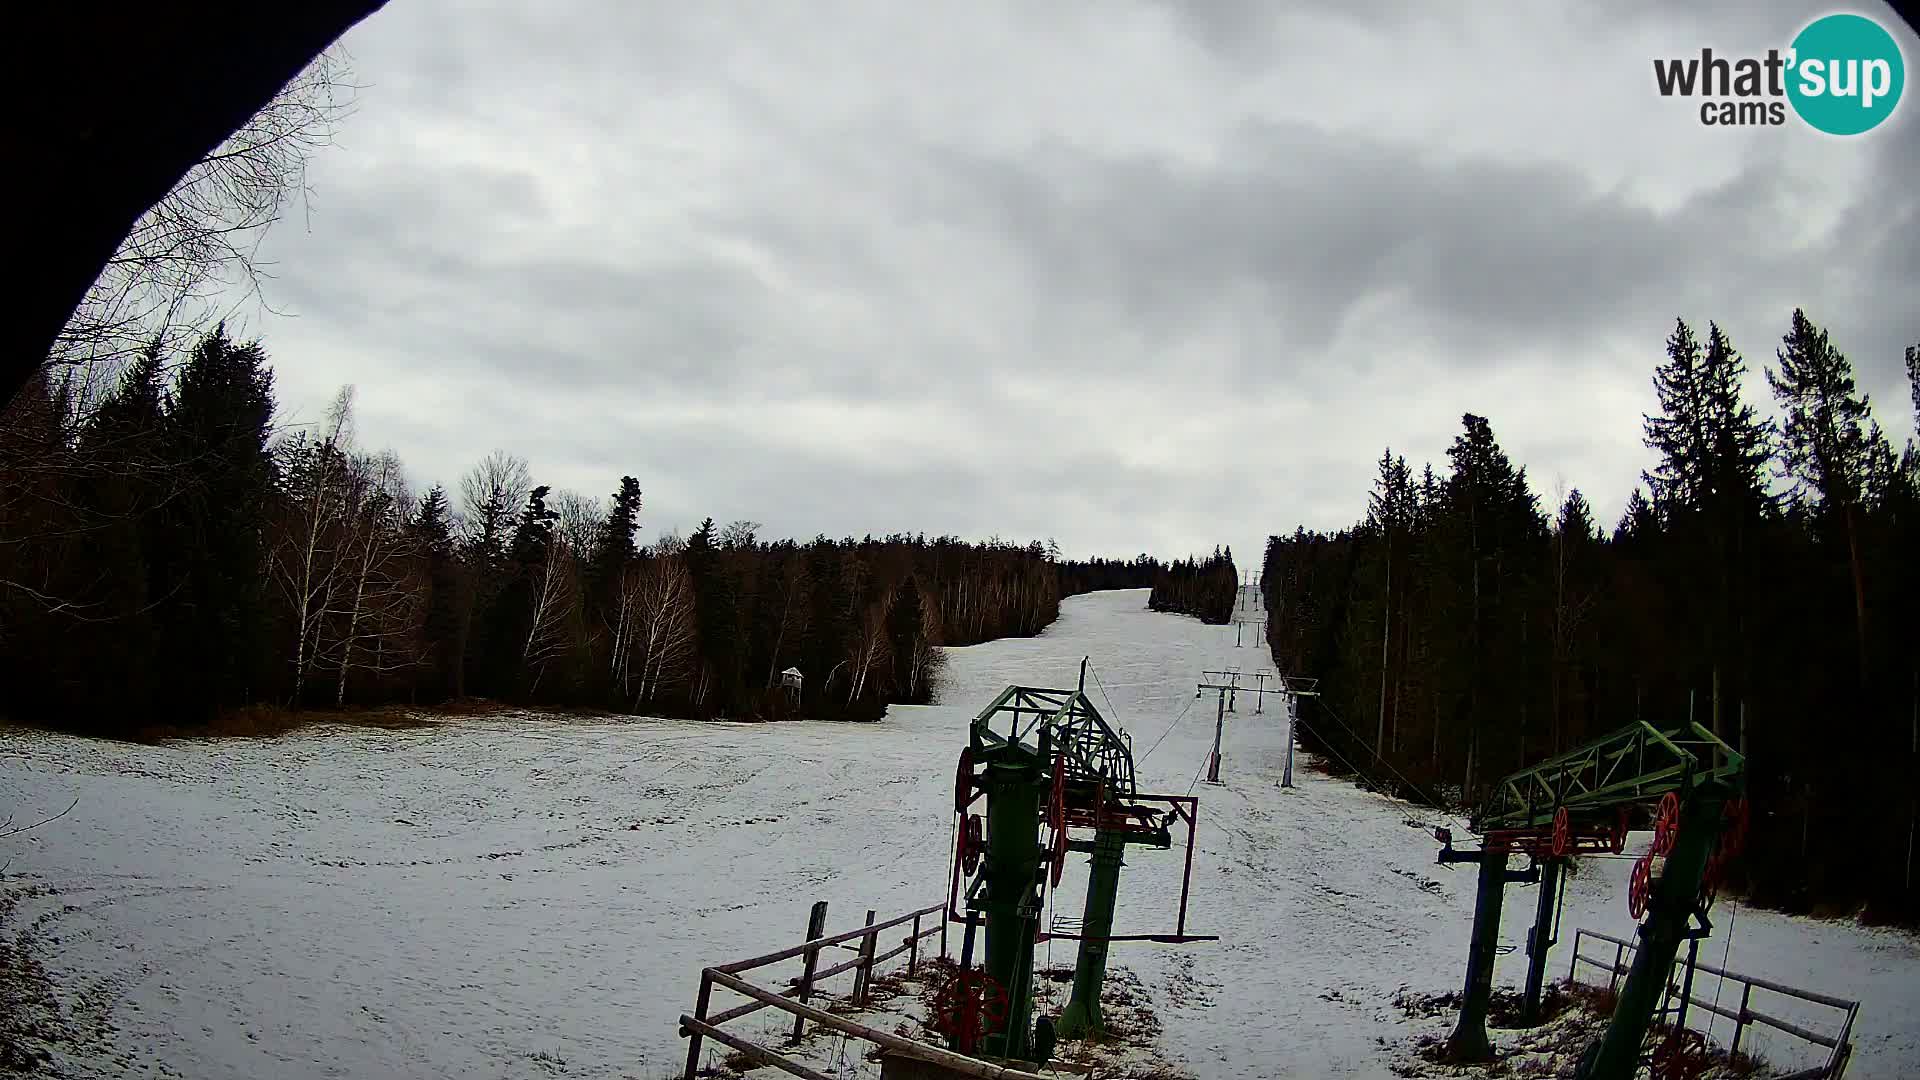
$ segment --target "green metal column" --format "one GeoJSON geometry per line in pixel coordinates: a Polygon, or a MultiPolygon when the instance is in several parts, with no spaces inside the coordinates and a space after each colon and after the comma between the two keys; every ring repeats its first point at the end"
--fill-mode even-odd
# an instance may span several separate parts
{"type": "Polygon", "coordinates": [[[1547,957],[1553,943],[1553,916],[1560,884],[1561,858],[1548,858],[1541,861],[1540,886],[1535,922],[1528,939],[1527,948],[1529,964],[1525,985],[1523,1009],[1524,1022],[1531,1025],[1541,1022],[1541,1000],[1547,957]]]}
{"type": "Polygon", "coordinates": [[[1033,941],[1039,912],[1036,894],[1040,862],[1038,827],[1040,794],[1045,784],[1045,757],[1019,746],[1002,747],[987,767],[984,780],[988,798],[984,896],[985,924],[985,970],[1009,995],[1004,1026],[1000,1033],[989,1033],[983,1041],[987,1050],[1010,1058],[1022,1056],[1031,1026],[1032,998],[1031,962],[1033,941]]]}
{"type": "Polygon", "coordinates": [[[1505,885],[1507,881],[1507,852],[1482,852],[1480,856],[1478,890],[1470,946],[1467,976],[1459,1020],[1447,1044],[1448,1056],[1455,1061],[1484,1061],[1492,1058],[1493,1052],[1485,1027],[1491,992],[1505,885]]]}
{"type": "Polygon", "coordinates": [[[1121,867],[1124,863],[1125,833],[1103,829],[1096,834],[1091,861],[1091,868],[1072,992],[1069,1001],[1056,1022],[1056,1031],[1061,1038],[1079,1038],[1105,1033],[1100,1001],[1110,943],[1106,939],[1111,933],[1121,867]]]}
{"type": "Polygon", "coordinates": [[[1682,807],[1678,834],[1664,871],[1655,886],[1646,918],[1638,932],[1640,940],[1611,1022],[1587,1068],[1579,1074],[1583,1080],[1628,1080],[1637,1068],[1642,1046],[1697,901],[1706,862],[1719,833],[1725,795],[1701,788],[1682,807]]]}

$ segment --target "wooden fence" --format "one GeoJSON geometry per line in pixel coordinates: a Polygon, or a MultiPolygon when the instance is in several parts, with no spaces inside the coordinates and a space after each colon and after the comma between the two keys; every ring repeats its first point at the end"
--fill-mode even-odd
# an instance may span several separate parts
{"type": "Polygon", "coordinates": [[[704,1039],[711,1039],[745,1055],[757,1062],[809,1080],[835,1080],[822,1072],[735,1033],[722,1030],[721,1025],[770,1007],[787,1012],[795,1018],[789,1042],[798,1042],[808,1021],[912,1058],[940,1065],[957,1073],[986,1080],[1045,1080],[1037,1074],[1004,1067],[855,1022],[808,1004],[808,999],[823,980],[851,971],[856,973],[850,999],[857,1008],[867,1004],[873,973],[883,964],[905,953],[909,974],[918,967],[921,940],[939,934],[941,957],[947,956],[945,905],[933,905],[877,923],[870,909],[861,928],[824,936],[827,904],[820,900],[811,910],[803,943],[760,956],[703,969],[693,1014],[680,1016],[680,1035],[690,1041],[683,1080],[695,1080],[704,1039]],[[797,957],[802,959],[802,973],[785,988],[777,991],[752,983],[741,974],[797,957]],[[745,1003],[710,1014],[712,992],[716,986],[748,999],[745,1003]],[[822,951],[836,946],[854,950],[854,958],[820,970],[822,951]],[[881,932],[911,924],[900,944],[884,952],[877,951],[881,932]],[[923,927],[929,918],[939,921],[937,926],[923,927]]]}
{"type": "MultiPolygon", "coordinates": [[[[1663,1013],[1679,1013],[1677,1024],[1683,1023],[1689,1005],[1735,1022],[1729,1053],[1739,1053],[1745,1028],[1752,1023],[1767,1026],[1829,1050],[1825,1064],[1791,1074],[1781,1080],[1839,1080],[1852,1053],[1851,1035],[1861,1002],[1788,986],[1767,979],[1730,972],[1700,961],[1692,967],[1740,985],[1738,1006],[1730,1008],[1691,996],[1692,979],[1690,973],[1678,984],[1670,971],[1667,987],[1668,1001],[1678,997],[1680,1003],[1663,1009],[1663,1013]],[[1835,1034],[1825,1034],[1751,1008],[1752,995],[1755,988],[1837,1010],[1841,1014],[1835,1034]]],[[[1572,982],[1581,962],[1609,971],[1609,990],[1613,990],[1628,972],[1633,943],[1598,932],[1578,929],[1574,939],[1567,981],[1572,982]],[[1610,960],[1584,955],[1580,948],[1586,938],[1615,945],[1615,956],[1610,960]]],[[[1677,960],[1676,972],[1685,965],[1685,960],[1677,960]]]]}

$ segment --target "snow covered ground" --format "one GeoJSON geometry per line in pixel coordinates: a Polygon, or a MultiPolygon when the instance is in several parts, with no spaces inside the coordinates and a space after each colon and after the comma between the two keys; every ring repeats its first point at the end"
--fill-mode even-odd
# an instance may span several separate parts
{"type": "MultiPolygon", "coordinates": [[[[1133,734],[1143,788],[1184,793],[1200,771],[1212,735],[1213,701],[1193,699],[1201,668],[1262,665],[1256,648],[1234,649],[1232,630],[1144,611],[1144,591],[1074,597],[1043,636],[952,650],[939,706],[895,708],[880,725],[586,721],[514,713],[397,732],[327,725],[277,740],[129,746],[0,729],[0,813],[32,821],[79,801],[67,817],[0,844],[7,886],[32,888],[20,917],[39,920],[53,972],[76,1016],[117,1028],[111,1053],[70,1054],[58,1063],[68,1075],[203,1078],[669,1077],[685,1056],[675,1019],[690,1006],[700,967],[798,941],[812,900],[830,900],[829,930],[937,901],[945,888],[953,768],[968,719],[1007,683],[1071,686],[1081,655],[1093,657],[1092,696],[1133,734]]],[[[1473,900],[1472,870],[1436,867],[1428,828],[1441,820],[1299,768],[1293,790],[1277,787],[1285,747],[1281,717],[1243,702],[1227,723],[1223,784],[1194,786],[1202,800],[1188,929],[1222,934],[1220,943],[1116,945],[1115,956],[1157,1000],[1166,1055],[1202,1077],[1387,1077],[1415,1028],[1390,999],[1459,988],[1473,900]]],[[[1920,946],[1904,936],[1735,909],[1722,902],[1721,927],[1701,955],[1736,970],[1864,1000],[1851,1078],[1895,1080],[1920,1068],[1920,946]]],[[[1574,926],[1630,936],[1624,899],[1629,860],[1588,860],[1572,885],[1550,975],[1563,978],[1574,926]]],[[[1130,852],[1115,932],[1171,930],[1181,867],[1179,852],[1130,852]]],[[[1789,1038],[1760,1029],[1748,1044],[1776,1064],[1814,1060],[1789,1038]]],[[[1533,914],[1531,888],[1509,892],[1503,942],[1516,945],[1533,914]]],[[[1085,859],[1076,857],[1061,891],[1061,916],[1076,917],[1085,859]]],[[[1519,950],[1502,958],[1499,981],[1517,985],[1526,963],[1519,950]]],[[[1050,961],[1072,963],[1063,941],[1050,961]]]]}

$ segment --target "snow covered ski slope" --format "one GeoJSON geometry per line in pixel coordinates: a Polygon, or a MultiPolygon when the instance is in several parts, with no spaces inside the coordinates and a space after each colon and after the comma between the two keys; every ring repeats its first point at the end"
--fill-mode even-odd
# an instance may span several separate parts
{"type": "MultiPolygon", "coordinates": [[[[0,813],[34,821],[79,799],[71,814],[0,846],[8,887],[32,889],[15,923],[37,921],[65,1002],[77,1021],[112,1025],[111,1051],[73,1050],[55,1062],[66,1075],[292,1080],[328,1078],[669,1077],[685,1054],[674,1021],[691,1002],[699,967],[797,941],[812,900],[830,900],[830,929],[936,901],[945,886],[953,767],[969,718],[1007,683],[1071,686],[1081,655],[1093,657],[1092,697],[1133,734],[1143,788],[1184,793],[1200,771],[1212,736],[1213,700],[1193,697],[1203,667],[1262,667],[1259,649],[1234,649],[1232,630],[1144,611],[1144,591],[1079,596],[1043,636],[952,650],[939,706],[894,709],[880,725],[749,725],[496,716],[401,732],[325,726],[273,741],[127,746],[0,730],[0,813]]],[[[1188,926],[1220,943],[1116,945],[1115,962],[1140,976],[1165,1022],[1164,1053],[1202,1077],[1387,1077],[1406,1056],[1409,1028],[1393,994],[1454,991],[1462,981],[1474,879],[1434,865],[1433,817],[1299,768],[1294,790],[1277,787],[1285,745],[1278,711],[1255,716],[1245,700],[1227,722],[1223,784],[1193,786],[1202,799],[1188,926]]],[[[1866,1001],[1851,1078],[1911,1077],[1920,1058],[1920,949],[1908,938],[1723,906],[1722,927],[1702,954],[1733,969],[1866,1001]]],[[[1116,933],[1170,930],[1181,870],[1179,852],[1137,851],[1124,871],[1116,933]]],[[[1588,860],[1571,886],[1562,925],[1626,934],[1625,860],[1588,860]]],[[[1504,943],[1517,944],[1533,912],[1530,889],[1509,893],[1504,943]]],[[[1812,1056],[1761,1028],[1755,1048],[1775,1064],[1812,1056]]],[[[1085,859],[1076,857],[1061,890],[1063,916],[1076,917],[1085,859]]],[[[1524,955],[1503,956],[1499,981],[1518,984],[1524,955]]],[[[1066,943],[1054,943],[1053,962],[1072,962],[1066,943]]],[[[1564,943],[1549,972],[1565,976],[1564,943]]]]}

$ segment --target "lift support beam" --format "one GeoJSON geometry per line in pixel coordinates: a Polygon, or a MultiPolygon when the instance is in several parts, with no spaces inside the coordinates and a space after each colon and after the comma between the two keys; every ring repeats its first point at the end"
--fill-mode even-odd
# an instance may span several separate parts
{"type": "Polygon", "coordinates": [[[1492,1054],[1485,1030],[1503,889],[1514,877],[1505,865],[1511,852],[1531,855],[1534,861],[1523,880],[1538,881],[1543,889],[1528,942],[1529,969],[1526,984],[1530,1016],[1537,1018],[1538,1000],[1551,939],[1551,919],[1563,859],[1576,851],[1621,845],[1630,808],[1673,793],[1680,807],[1677,835],[1639,931],[1642,941],[1607,1032],[1582,1061],[1580,1080],[1627,1080],[1639,1063],[1640,1049],[1680,942],[1690,936],[1689,919],[1698,909],[1703,876],[1722,827],[1724,805],[1744,789],[1745,758],[1698,723],[1690,723],[1666,732],[1645,723],[1634,723],[1569,752],[1503,778],[1471,824],[1484,840],[1478,852],[1454,852],[1450,835],[1442,831],[1441,863],[1477,861],[1481,869],[1465,991],[1459,1022],[1448,1044],[1457,1059],[1483,1058],[1492,1054]]]}

